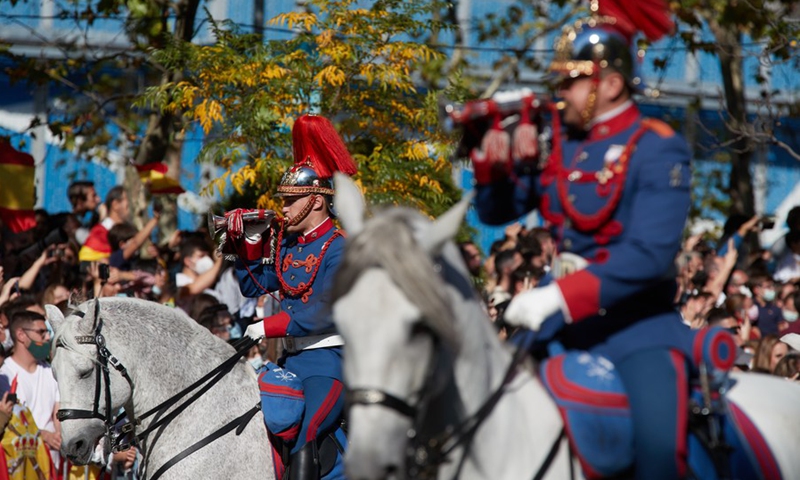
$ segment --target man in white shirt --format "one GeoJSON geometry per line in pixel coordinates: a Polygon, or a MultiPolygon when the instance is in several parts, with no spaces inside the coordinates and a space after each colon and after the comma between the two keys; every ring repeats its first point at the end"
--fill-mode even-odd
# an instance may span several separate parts
{"type": "Polygon", "coordinates": [[[13,351],[0,368],[0,395],[9,390],[14,378],[18,379],[16,392],[18,401],[29,408],[44,441],[50,449],[54,462],[57,466],[60,458],[58,451],[61,443],[60,424],[54,415],[58,411],[60,399],[56,381],[50,366],[46,361],[50,351],[50,334],[45,323],[45,317],[39,313],[27,311],[15,312],[10,320],[10,329],[14,342],[13,351]]]}

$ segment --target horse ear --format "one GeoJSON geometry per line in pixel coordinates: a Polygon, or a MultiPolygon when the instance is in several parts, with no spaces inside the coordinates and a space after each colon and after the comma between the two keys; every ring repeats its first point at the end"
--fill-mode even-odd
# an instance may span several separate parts
{"type": "Polygon", "coordinates": [[[58,331],[65,319],[65,318],[61,310],[57,307],[53,305],[49,304],[45,305],[46,317],[48,320],[54,331],[58,331]]]}
{"type": "Polygon", "coordinates": [[[335,194],[334,199],[334,204],[340,220],[345,231],[350,235],[354,235],[358,233],[362,230],[364,225],[365,205],[364,199],[358,187],[350,177],[337,171],[334,175],[335,194]]]}
{"type": "Polygon", "coordinates": [[[469,192],[463,196],[461,200],[453,207],[442,215],[427,228],[422,233],[420,237],[420,245],[431,255],[439,254],[446,242],[452,240],[457,233],[459,228],[474,197],[474,192],[469,192]]]}

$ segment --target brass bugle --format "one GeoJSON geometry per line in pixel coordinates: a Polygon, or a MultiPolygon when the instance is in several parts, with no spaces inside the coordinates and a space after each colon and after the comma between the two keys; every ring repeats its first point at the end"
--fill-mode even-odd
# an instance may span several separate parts
{"type": "MultiPolygon", "coordinates": [[[[211,211],[208,212],[208,224],[209,232],[214,240],[218,245],[222,240],[222,235],[227,232],[227,219],[223,216],[216,215],[211,211]]],[[[242,214],[242,219],[243,223],[257,223],[262,222],[270,224],[276,215],[276,211],[266,210],[247,212],[242,214]]]]}
{"type": "Polygon", "coordinates": [[[455,125],[462,125],[476,119],[484,117],[492,111],[505,115],[521,111],[524,101],[529,101],[532,108],[537,109],[551,103],[551,98],[544,96],[537,96],[531,89],[526,89],[498,92],[490,98],[474,100],[463,104],[444,104],[444,115],[455,125]]]}

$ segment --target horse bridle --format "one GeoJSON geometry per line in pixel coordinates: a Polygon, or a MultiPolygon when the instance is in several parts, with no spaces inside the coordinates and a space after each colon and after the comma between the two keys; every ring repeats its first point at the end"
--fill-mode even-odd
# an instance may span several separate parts
{"type": "MultiPolygon", "coordinates": [[[[103,321],[99,314],[99,301],[95,301],[95,315],[92,335],[84,335],[76,336],[75,339],[78,344],[89,344],[97,346],[95,374],[95,392],[92,410],[76,409],[59,409],[55,415],[60,422],[75,419],[98,419],[103,420],[105,428],[104,436],[110,443],[113,452],[129,448],[130,444],[122,444],[120,440],[133,431],[138,423],[132,408],[129,416],[127,411],[120,417],[113,416],[112,407],[109,364],[119,372],[124,379],[128,382],[132,397],[134,389],[134,384],[125,367],[107,348],[104,336],[102,334],[103,321]],[[119,432],[114,434],[114,425],[124,416],[128,416],[129,420],[119,428],[119,432]],[[101,387],[104,387],[105,406],[103,415],[100,412],[100,405],[101,387]]],[[[85,312],[75,311],[74,315],[81,317],[85,316],[85,312]]],[[[56,344],[56,348],[65,346],[60,342],[56,344]]]]}
{"type": "Polygon", "coordinates": [[[349,389],[346,394],[346,401],[349,408],[355,405],[372,406],[382,406],[412,420],[412,426],[406,434],[409,440],[406,457],[407,478],[423,479],[430,478],[435,478],[436,471],[445,458],[447,453],[441,452],[442,446],[437,438],[425,436],[425,420],[428,407],[441,389],[438,379],[442,378],[446,369],[441,352],[443,347],[436,335],[431,332],[434,341],[432,347],[434,368],[429,369],[425,379],[417,392],[410,394],[411,398],[417,397],[417,401],[412,404],[410,400],[405,400],[378,388],[359,388],[349,389]]]}
{"type": "MultiPolygon", "coordinates": [[[[61,409],[55,414],[59,421],[75,419],[99,419],[104,421],[105,429],[104,436],[114,452],[125,450],[133,446],[138,446],[153,431],[166,425],[225,376],[250,349],[260,341],[246,337],[235,345],[236,353],[198,380],[137,418],[134,414],[132,401],[134,385],[125,367],[106,347],[105,339],[101,332],[104,320],[100,317],[99,300],[95,299],[94,335],[79,335],[74,337],[78,344],[92,344],[97,346],[96,384],[92,410],[74,409],[61,409]],[[129,384],[131,393],[131,410],[129,415],[127,409],[116,418],[112,413],[109,364],[115,368],[129,384]],[[136,428],[145,419],[156,414],[164,414],[140,433],[135,433],[136,428]],[[100,391],[102,384],[105,391],[105,414],[100,413],[100,391]],[[192,396],[168,413],[166,411],[177,404],[179,400],[196,390],[192,396]],[[127,421],[115,431],[115,425],[127,416],[127,421]],[[128,443],[123,441],[130,434],[134,434],[128,443]]],[[[235,429],[237,435],[241,434],[249,422],[261,408],[260,401],[256,406],[185,449],[164,463],[149,479],[156,480],[167,470],[189,455],[235,429]]],[[[80,317],[86,316],[84,312],[76,311],[72,313],[80,317]]],[[[56,348],[65,346],[59,342],[56,348]]],[[[144,478],[140,470],[140,478],[144,478]]]]}

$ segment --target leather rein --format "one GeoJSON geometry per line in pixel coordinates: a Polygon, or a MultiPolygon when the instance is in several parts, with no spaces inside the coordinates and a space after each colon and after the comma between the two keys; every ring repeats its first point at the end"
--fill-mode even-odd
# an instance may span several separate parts
{"type": "MultiPolygon", "coordinates": [[[[97,346],[95,373],[95,390],[92,410],[76,409],[60,409],[55,415],[60,422],[77,419],[101,419],[105,426],[104,436],[114,452],[125,450],[133,446],[140,446],[150,433],[159,428],[164,428],[175,418],[225,376],[251,348],[257,341],[248,337],[242,339],[234,345],[236,353],[201,378],[138,417],[133,412],[132,401],[135,386],[125,366],[107,348],[105,339],[102,333],[103,321],[100,317],[99,300],[95,300],[93,334],[74,336],[78,344],[97,346]],[[115,417],[112,410],[110,369],[109,365],[119,372],[129,385],[131,394],[131,409],[115,417]],[[143,420],[157,414],[161,417],[141,432],[135,433],[137,428],[143,420]],[[101,386],[104,391],[104,407],[101,413],[101,386]],[[179,401],[197,389],[197,391],[180,404],[179,401]],[[126,422],[116,429],[115,426],[127,417],[126,422]],[[124,440],[132,435],[131,441],[124,440]],[[165,413],[174,406],[173,411],[165,413]]],[[[241,433],[255,414],[260,411],[260,401],[256,406],[204,438],[190,446],[161,466],[149,480],[155,480],[171,467],[187,456],[214,441],[235,428],[237,436],[241,433]]],[[[74,315],[81,317],[85,316],[85,312],[75,311],[74,315]]],[[[59,341],[55,348],[66,346],[59,341]]]]}

